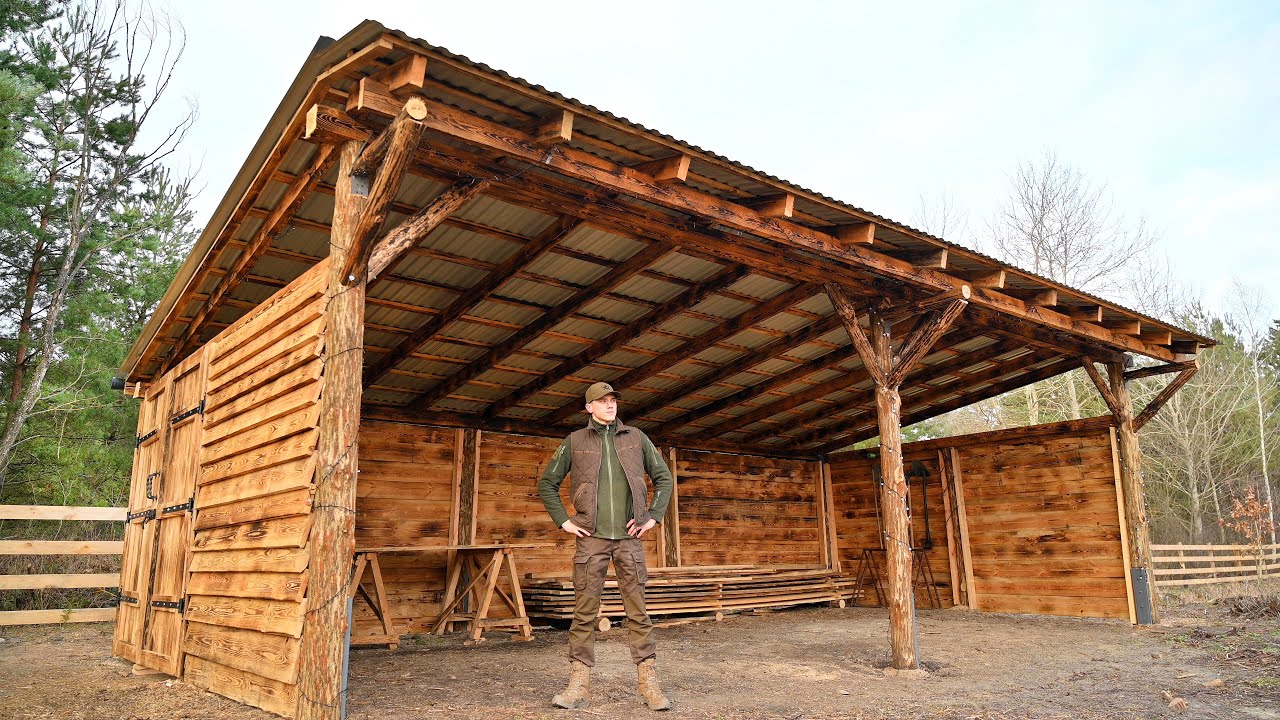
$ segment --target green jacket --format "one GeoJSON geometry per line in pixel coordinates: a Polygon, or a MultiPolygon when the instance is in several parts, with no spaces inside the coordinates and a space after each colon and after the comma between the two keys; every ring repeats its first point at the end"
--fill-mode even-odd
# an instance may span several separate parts
{"type": "Polygon", "coordinates": [[[586,427],[566,437],[537,483],[539,494],[554,523],[561,527],[569,519],[598,538],[617,539],[628,538],[626,525],[629,519],[641,525],[652,517],[660,522],[673,495],[674,479],[657,449],[644,433],[617,420],[606,427],[591,418],[586,427]],[[559,489],[567,474],[571,479],[570,495],[577,514],[570,517],[560,498],[559,489]],[[647,503],[648,496],[643,477],[647,474],[653,482],[654,492],[652,503],[647,503]],[[632,502],[638,496],[642,502],[632,502]]]}

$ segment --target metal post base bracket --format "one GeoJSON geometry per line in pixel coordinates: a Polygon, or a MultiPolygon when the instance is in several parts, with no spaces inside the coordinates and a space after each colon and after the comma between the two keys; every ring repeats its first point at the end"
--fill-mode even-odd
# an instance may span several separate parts
{"type": "Polygon", "coordinates": [[[1149,576],[1146,568],[1131,568],[1131,575],[1134,597],[1134,605],[1137,624],[1142,625],[1149,625],[1153,624],[1152,590],[1149,576]]]}

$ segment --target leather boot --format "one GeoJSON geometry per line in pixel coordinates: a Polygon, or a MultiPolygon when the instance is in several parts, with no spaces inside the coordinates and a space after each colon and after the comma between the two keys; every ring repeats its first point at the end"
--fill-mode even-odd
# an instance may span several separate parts
{"type": "Polygon", "coordinates": [[[657,679],[654,658],[648,658],[637,665],[637,692],[640,700],[645,703],[650,710],[660,711],[671,709],[671,702],[666,698],[661,689],[657,679]]]}
{"type": "Polygon", "coordinates": [[[589,693],[590,667],[579,661],[572,659],[570,679],[567,686],[563,692],[555,696],[552,701],[553,705],[561,708],[570,709],[585,708],[589,703],[589,693]]]}

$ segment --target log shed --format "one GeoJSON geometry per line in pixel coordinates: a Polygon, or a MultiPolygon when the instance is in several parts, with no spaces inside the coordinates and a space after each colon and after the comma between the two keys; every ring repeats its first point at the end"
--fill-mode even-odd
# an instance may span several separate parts
{"type": "Polygon", "coordinates": [[[581,395],[587,384],[605,379],[627,394],[621,415],[654,438],[677,474],[677,497],[648,546],[656,577],[701,579],[728,574],[707,607],[810,599],[800,585],[762,590],[771,574],[799,583],[821,575],[841,598],[863,558],[881,557],[894,668],[917,667],[914,607],[923,600],[978,609],[1157,620],[1137,432],[1195,370],[1197,354],[1213,341],[775,177],[367,20],[338,40],[323,39],[311,53],[121,368],[141,407],[113,653],[287,718],[337,718],[342,709],[347,631],[388,641],[387,628],[425,632],[446,602],[445,575],[455,548],[522,543],[521,568],[553,604],[573,546],[544,516],[533,483],[560,439],[583,423],[581,395]],[[1111,411],[1101,418],[904,445],[901,427],[1083,366],[1111,411]],[[373,550],[377,601],[348,614],[354,557],[373,550]],[[1126,382],[1153,373],[1177,374],[1150,406],[1135,413],[1126,382]],[[850,448],[879,436],[872,454],[850,448]],[[1159,363],[1133,370],[1134,356],[1159,363]]]}

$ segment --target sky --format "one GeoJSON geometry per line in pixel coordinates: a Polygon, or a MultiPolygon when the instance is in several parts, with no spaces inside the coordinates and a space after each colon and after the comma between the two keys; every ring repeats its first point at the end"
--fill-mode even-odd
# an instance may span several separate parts
{"type": "Polygon", "coordinates": [[[1217,308],[1236,281],[1280,298],[1280,112],[1280,2],[785,2],[480,2],[281,0],[271,2],[152,0],[184,25],[188,43],[160,125],[195,103],[199,116],[175,162],[185,172],[196,172],[198,222],[204,225],[319,36],[339,37],[366,18],[871,212],[919,227],[921,198],[935,206],[943,196],[968,217],[964,243],[984,242],[989,220],[1008,195],[1011,174],[1050,152],[1105,190],[1113,208],[1128,224],[1144,219],[1179,281],[1217,308]]]}

